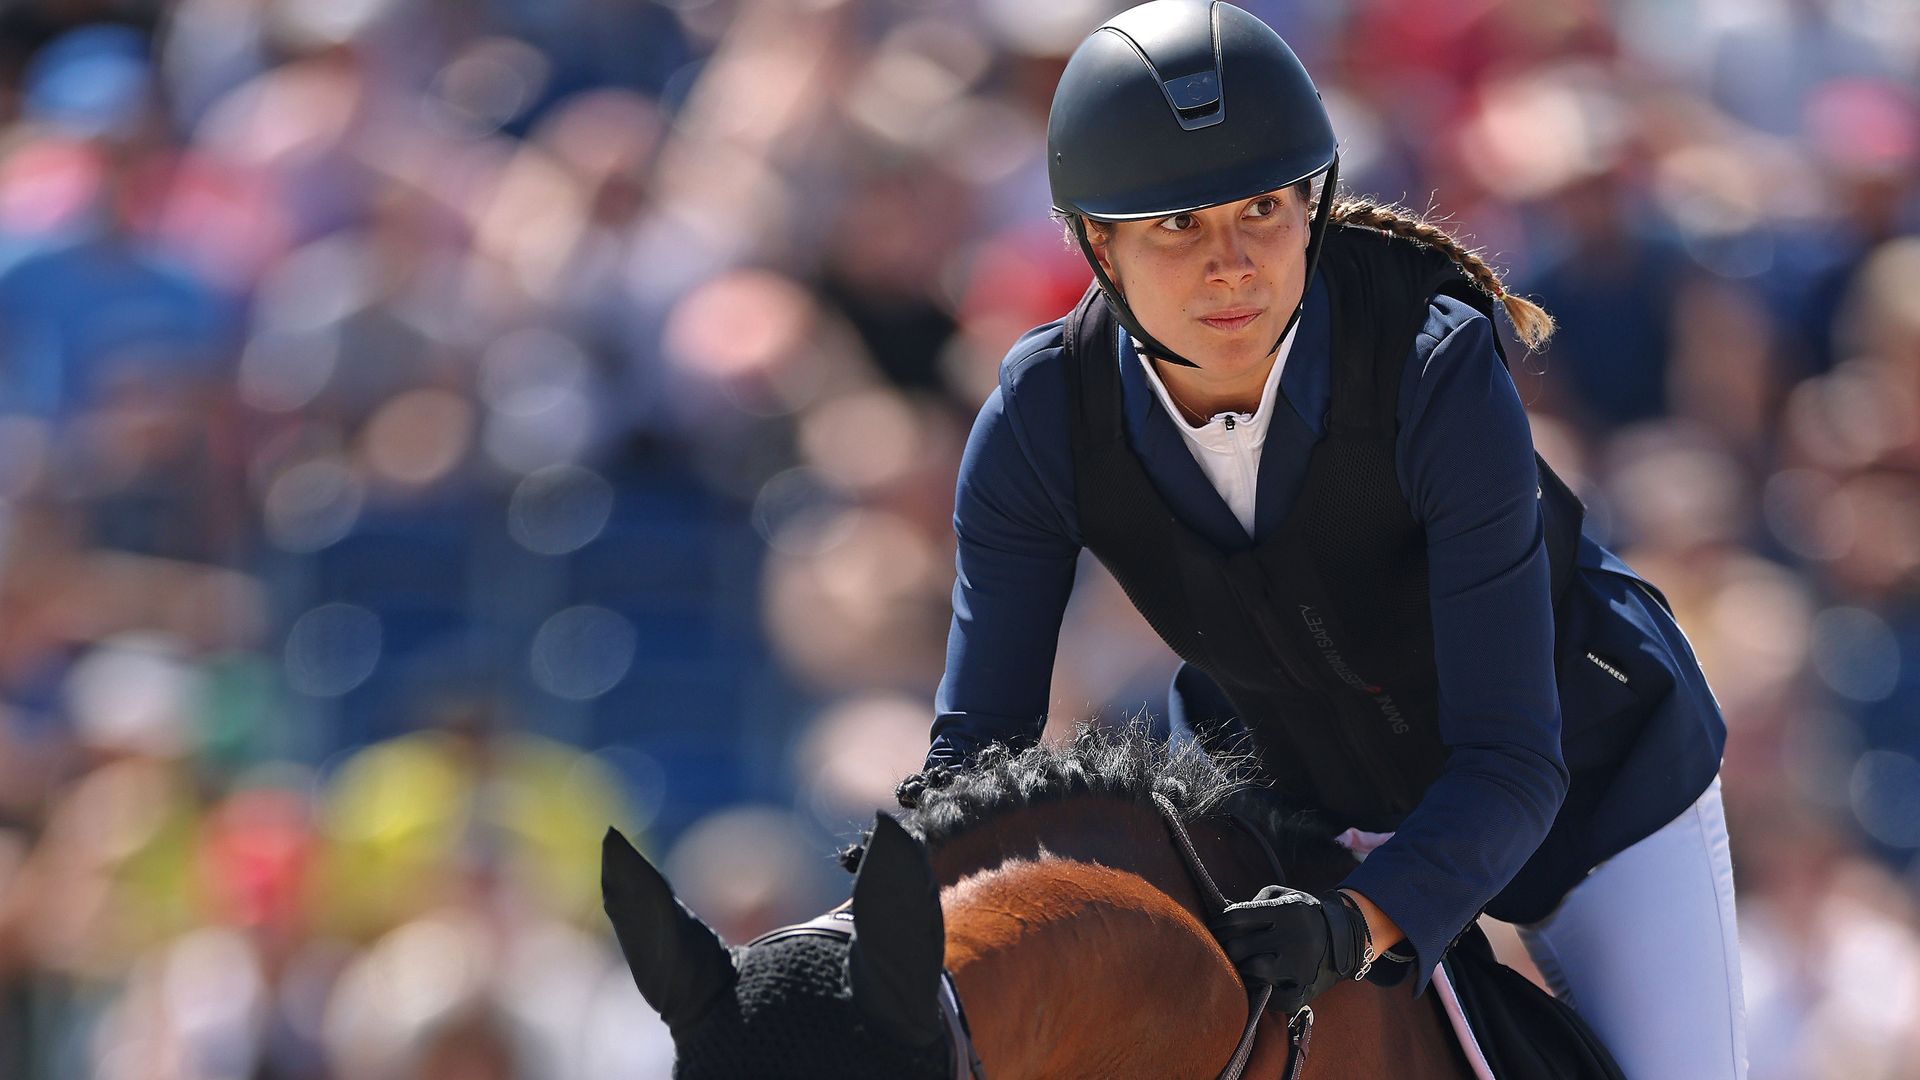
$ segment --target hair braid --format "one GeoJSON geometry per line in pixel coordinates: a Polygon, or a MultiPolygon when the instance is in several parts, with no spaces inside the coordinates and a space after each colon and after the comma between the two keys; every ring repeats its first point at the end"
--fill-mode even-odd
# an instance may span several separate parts
{"type": "Polygon", "coordinates": [[[1379,230],[1444,252],[1480,290],[1501,303],[1513,324],[1518,341],[1530,351],[1538,351],[1551,337],[1555,328],[1553,317],[1537,304],[1506,290],[1497,273],[1474,252],[1465,248],[1445,230],[1414,212],[1395,205],[1383,205],[1363,198],[1343,197],[1337,199],[1331,210],[1331,218],[1337,222],[1379,230]]]}

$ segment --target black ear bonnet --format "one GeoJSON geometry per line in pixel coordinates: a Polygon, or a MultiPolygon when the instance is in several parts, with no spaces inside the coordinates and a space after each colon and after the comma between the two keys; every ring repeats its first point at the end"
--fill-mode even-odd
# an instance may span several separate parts
{"type": "Polygon", "coordinates": [[[925,1047],[908,1047],[874,1026],[854,1003],[847,979],[848,943],[819,933],[772,937],[750,949],[732,949],[739,974],[731,993],[715,1001],[708,1011],[679,1034],[675,1080],[743,1080],[747,1078],[789,1078],[793,1080],[950,1080],[952,1051],[943,1039],[925,1047]]]}

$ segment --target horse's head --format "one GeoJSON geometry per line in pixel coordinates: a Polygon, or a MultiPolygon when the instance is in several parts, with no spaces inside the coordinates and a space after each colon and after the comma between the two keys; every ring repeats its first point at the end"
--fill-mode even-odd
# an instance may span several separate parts
{"type": "Polygon", "coordinates": [[[603,846],[604,904],[641,993],[665,1020],[675,1040],[677,1079],[761,1076],[948,1080],[953,1074],[953,1047],[941,1005],[944,929],[937,888],[924,849],[896,821],[879,814],[855,881],[849,913],[858,935],[850,937],[827,920],[770,934],[732,950],[676,899],[664,877],[616,831],[609,830],[603,846]]]}

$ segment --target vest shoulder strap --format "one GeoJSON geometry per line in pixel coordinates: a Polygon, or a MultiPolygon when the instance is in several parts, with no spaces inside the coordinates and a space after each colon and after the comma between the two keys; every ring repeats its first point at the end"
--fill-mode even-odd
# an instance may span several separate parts
{"type": "MultiPolygon", "coordinates": [[[[1497,329],[1492,298],[1478,288],[1443,251],[1375,230],[1341,224],[1331,228],[1319,270],[1326,275],[1331,307],[1330,340],[1335,361],[1330,424],[1333,430],[1357,434],[1380,434],[1394,432],[1407,355],[1426,318],[1429,301],[1436,295],[1447,295],[1468,304],[1495,324],[1494,347],[1504,367],[1512,367],[1497,329]]],[[[1536,451],[1536,466],[1555,604],[1572,575],[1585,509],[1579,498],[1536,451]]]]}
{"type": "Polygon", "coordinates": [[[1070,421],[1076,443],[1087,446],[1106,445],[1124,439],[1124,411],[1119,377],[1105,377],[1102,366],[1112,367],[1118,322],[1096,283],[1091,285],[1063,322],[1063,338],[1070,391],[1070,421]]]}
{"type": "MultiPolygon", "coordinates": [[[[1331,228],[1318,271],[1327,283],[1331,317],[1330,336],[1333,358],[1330,429],[1337,433],[1380,435],[1396,431],[1397,406],[1408,353],[1426,318],[1429,298],[1451,286],[1466,286],[1465,292],[1474,292],[1456,265],[1443,252],[1374,230],[1341,224],[1331,228]]],[[[1491,316],[1484,303],[1475,306],[1491,316]]]]}

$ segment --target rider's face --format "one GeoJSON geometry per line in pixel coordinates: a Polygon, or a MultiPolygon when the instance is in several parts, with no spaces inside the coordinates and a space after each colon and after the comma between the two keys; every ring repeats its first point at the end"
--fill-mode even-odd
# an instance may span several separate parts
{"type": "Polygon", "coordinates": [[[1285,188],[1252,198],[1159,219],[1113,223],[1090,235],[1095,253],[1146,331],[1211,375],[1224,379],[1265,369],[1265,360],[1302,295],[1309,230],[1307,199],[1295,188],[1285,188]]]}

